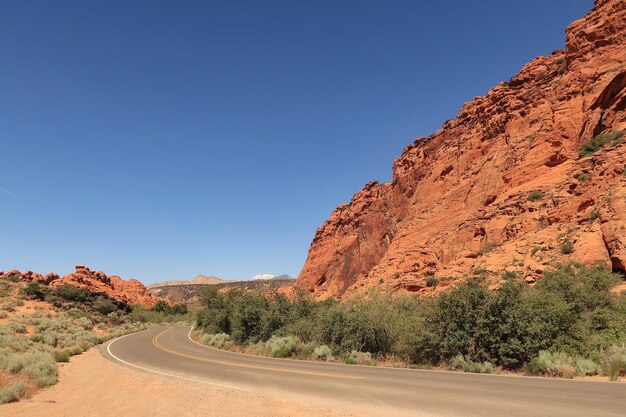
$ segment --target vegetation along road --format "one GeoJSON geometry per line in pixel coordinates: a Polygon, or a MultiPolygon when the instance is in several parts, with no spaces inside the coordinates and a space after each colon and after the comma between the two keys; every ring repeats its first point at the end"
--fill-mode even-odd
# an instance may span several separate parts
{"type": "Polygon", "coordinates": [[[239,390],[262,392],[284,398],[306,398],[360,415],[427,416],[552,416],[585,416],[622,416],[626,407],[626,384],[619,383],[512,376],[490,375],[346,365],[251,356],[219,350],[199,344],[190,338],[190,327],[177,326],[156,328],[122,337],[109,342],[102,347],[103,355],[119,363],[148,372],[239,390]]]}

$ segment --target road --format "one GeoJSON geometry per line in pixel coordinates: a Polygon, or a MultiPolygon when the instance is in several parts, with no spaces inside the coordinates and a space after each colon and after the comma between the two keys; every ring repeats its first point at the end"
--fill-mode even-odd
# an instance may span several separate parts
{"type": "Polygon", "coordinates": [[[261,392],[285,398],[304,398],[361,415],[412,416],[463,416],[557,417],[561,416],[576,417],[623,417],[626,412],[626,384],[618,383],[477,374],[359,366],[259,357],[218,350],[199,344],[191,339],[189,327],[176,326],[156,328],[122,337],[105,344],[101,350],[106,357],[121,364],[147,372],[240,390],[261,392]]]}

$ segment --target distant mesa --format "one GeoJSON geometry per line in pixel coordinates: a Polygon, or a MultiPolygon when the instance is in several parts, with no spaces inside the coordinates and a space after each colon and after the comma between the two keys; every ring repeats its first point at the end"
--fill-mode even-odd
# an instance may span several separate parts
{"type": "Polygon", "coordinates": [[[173,280],[156,283],[147,286],[148,289],[170,286],[179,285],[214,285],[228,282],[230,281],[213,276],[198,275],[192,280],[173,280]]]}

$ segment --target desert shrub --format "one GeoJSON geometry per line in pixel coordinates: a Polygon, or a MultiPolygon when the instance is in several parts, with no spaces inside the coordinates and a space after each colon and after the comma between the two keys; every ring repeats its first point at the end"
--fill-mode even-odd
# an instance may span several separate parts
{"type": "Polygon", "coordinates": [[[427,287],[437,287],[440,281],[439,279],[431,275],[430,275],[425,278],[425,282],[427,287]]]}
{"type": "Polygon", "coordinates": [[[577,375],[582,376],[586,376],[595,375],[599,373],[600,367],[597,363],[592,360],[580,357],[577,357],[575,362],[576,370],[577,375]]]}
{"type": "Polygon", "coordinates": [[[219,348],[227,348],[231,346],[233,342],[231,337],[227,334],[223,333],[216,334],[204,334],[202,338],[203,343],[208,344],[206,345],[213,346],[219,348]]]}
{"type": "Polygon", "coordinates": [[[598,219],[600,215],[600,213],[599,209],[595,209],[591,211],[589,217],[589,222],[591,223],[598,219]]]}
{"type": "Polygon", "coordinates": [[[15,275],[8,275],[3,278],[6,279],[8,281],[16,283],[19,282],[19,277],[15,275]]]}
{"type": "Polygon", "coordinates": [[[9,312],[14,312],[17,305],[13,300],[9,300],[7,301],[6,301],[0,305],[0,310],[3,310],[9,312]]]}
{"type": "Polygon", "coordinates": [[[344,361],[346,364],[355,365],[367,365],[371,366],[376,363],[373,361],[371,353],[367,352],[363,352],[352,350],[346,357],[344,361]]]}
{"type": "Polygon", "coordinates": [[[564,352],[560,352],[540,351],[538,355],[531,360],[529,364],[529,369],[531,373],[536,374],[550,376],[555,376],[568,378],[572,378],[577,375],[576,362],[576,358],[564,352]]]}
{"type": "Polygon", "coordinates": [[[71,356],[70,351],[64,350],[62,351],[55,351],[54,354],[54,358],[56,362],[69,362],[70,356],[71,356]]]}
{"type": "Polygon", "coordinates": [[[502,278],[505,280],[514,280],[519,278],[519,276],[517,272],[513,271],[504,271],[502,274],[502,278]]]}
{"type": "Polygon", "coordinates": [[[603,148],[606,144],[611,143],[615,144],[620,142],[624,136],[624,131],[614,131],[610,132],[606,132],[598,135],[583,144],[580,149],[579,152],[580,157],[588,156],[594,153],[603,148]]]}
{"type": "Polygon", "coordinates": [[[107,315],[117,310],[117,306],[110,300],[97,300],[93,305],[94,309],[98,312],[103,315],[107,315]]]}
{"type": "Polygon", "coordinates": [[[0,387],[0,404],[10,403],[18,400],[26,395],[27,389],[26,384],[22,379],[4,386],[0,387]]]}
{"type": "Polygon", "coordinates": [[[328,346],[326,345],[322,345],[317,347],[314,349],[314,354],[317,358],[329,361],[333,358],[333,353],[332,349],[328,346]]]}
{"type": "Polygon", "coordinates": [[[497,245],[493,242],[487,242],[479,249],[478,253],[479,255],[483,255],[489,252],[495,248],[496,246],[497,245]]]}
{"type": "Polygon", "coordinates": [[[282,337],[272,336],[265,344],[266,348],[268,348],[271,352],[273,357],[285,358],[294,354],[296,351],[299,341],[298,337],[292,336],[288,336],[282,337]]]}
{"type": "Polygon", "coordinates": [[[491,373],[493,369],[493,364],[487,361],[482,362],[478,362],[472,361],[468,358],[462,355],[456,355],[450,363],[450,366],[455,369],[461,369],[465,372],[476,373],[491,373]]]}
{"type": "Polygon", "coordinates": [[[67,301],[82,303],[87,302],[93,296],[88,290],[70,285],[61,285],[63,286],[56,287],[55,290],[56,295],[67,301]]]}
{"type": "Polygon", "coordinates": [[[609,377],[610,381],[616,381],[620,375],[626,375],[626,348],[623,346],[611,346],[605,351],[603,361],[603,365],[604,371],[609,377]]]}
{"type": "Polygon", "coordinates": [[[7,359],[4,353],[0,353],[0,368],[13,373],[24,373],[29,375],[36,383],[39,387],[45,387],[56,383],[57,373],[56,364],[54,359],[51,354],[44,352],[36,351],[19,353],[12,352],[7,359]]]}
{"type": "Polygon", "coordinates": [[[543,198],[544,196],[544,195],[541,191],[535,190],[528,195],[527,200],[531,202],[535,202],[543,198]]]}
{"type": "Polygon", "coordinates": [[[21,291],[25,296],[31,299],[40,300],[44,300],[46,296],[46,293],[43,287],[38,283],[34,281],[30,281],[21,291]]]}
{"type": "Polygon", "coordinates": [[[571,254],[574,250],[574,246],[572,242],[568,239],[566,239],[560,246],[560,250],[562,254],[571,254]]]}
{"type": "Polygon", "coordinates": [[[2,310],[0,310],[0,319],[3,319],[8,317],[8,313],[6,311],[2,310]]]}
{"type": "Polygon", "coordinates": [[[9,324],[9,328],[11,332],[18,334],[24,334],[28,331],[25,325],[21,323],[13,322],[9,324]]]}
{"type": "Polygon", "coordinates": [[[78,319],[79,325],[85,329],[85,330],[89,330],[93,328],[93,321],[88,318],[83,316],[78,319]]]}
{"type": "Polygon", "coordinates": [[[582,173],[577,176],[577,180],[580,182],[584,182],[590,180],[593,176],[592,174],[588,172],[583,172],[585,173],[582,173]]]}

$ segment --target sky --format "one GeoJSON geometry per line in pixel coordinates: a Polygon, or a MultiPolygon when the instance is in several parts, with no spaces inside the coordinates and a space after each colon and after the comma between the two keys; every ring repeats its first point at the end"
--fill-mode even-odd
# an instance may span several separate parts
{"type": "Polygon", "coordinates": [[[390,181],[392,163],[406,145],[439,129],[444,121],[455,117],[463,103],[516,74],[526,62],[564,46],[564,28],[592,8],[593,0],[554,0],[330,1],[44,1],[0,2],[0,270],[16,269],[66,274],[78,264],[147,283],[176,279],[191,279],[199,273],[229,279],[248,279],[261,274],[298,276],[315,232],[339,203],[346,202],[370,180],[390,181]]]}

